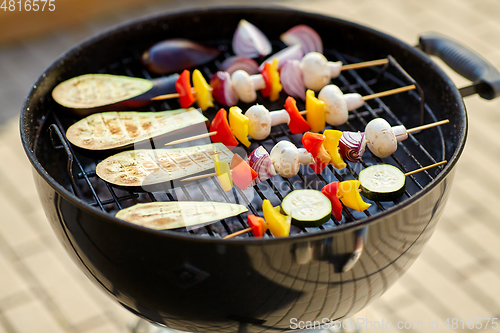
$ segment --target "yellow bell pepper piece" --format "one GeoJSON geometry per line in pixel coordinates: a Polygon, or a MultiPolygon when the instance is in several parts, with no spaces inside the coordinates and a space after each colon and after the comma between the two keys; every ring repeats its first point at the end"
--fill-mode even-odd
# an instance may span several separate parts
{"type": "Polygon", "coordinates": [[[268,225],[268,227],[272,234],[276,237],[287,237],[290,232],[291,221],[291,217],[280,213],[279,207],[273,207],[269,200],[265,199],[263,202],[262,210],[263,209],[264,218],[268,225]]]}
{"type": "Polygon", "coordinates": [[[199,70],[195,69],[192,74],[193,86],[195,90],[196,94],[197,103],[201,110],[205,110],[210,107],[214,107],[213,98],[210,85],[206,81],[199,70]]]}
{"type": "Polygon", "coordinates": [[[346,181],[340,182],[338,190],[338,196],[344,205],[353,209],[362,212],[372,205],[363,201],[359,192],[360,182],[359,180],[350,180],[346,181]]]}
{"type": "Polygon", "coordinates": [[[329,130],[325,130],[323,134],[325,139],[323,143],[323,147],[327,150],[331,158],[330,163],[334,165],[334,167],[340,170],[346,167],[346,164],[342,158],[339,151],[339,142],[342,135],[342,131],[337,130],[333,130],[327,129],[329,130]]]}
{"type": "Polygon", "coordinates": [[[308,89],[306,92],[306,101],[305,106],[307,113],[307,121],[311,128],[311,131],[315,132],[319,132],[323,131],[326,125],[326,116],[325,103],[315,97],[313,90],[308,89]]]}
{"type": "Polygon", "coordinates": [[[224,191],[228,191],[232,189],[233,187],[233,183],[231,174],[231,170],[228,162],[226,161],[220,161],[218,155],[214,155],[213,157],[215,172],[216,170],[217,177],[221,186],[221,187],[224,191]]]}
{"type": "Polygon", "coordinates": [[[242,110],[236,106],[234,106],[229,109],[229,124],[234,135],[239,141],[247,147],[249,147],[251,143],[248,139],[248,126],[249,120],[246,116],[242,114],[242,110]]]}
{"type": "Polygon", "coordinates": [[[269,97],[270,101],[273,102],[278,100],[279,99],[279,95],[282,90],[282,85],[280,82],[280,77],[278,69],[279,65],[279,60],[275,57],[272,62],[272,65],[269,72],[272,82],[271,87],[271,91],[269,97]]]}

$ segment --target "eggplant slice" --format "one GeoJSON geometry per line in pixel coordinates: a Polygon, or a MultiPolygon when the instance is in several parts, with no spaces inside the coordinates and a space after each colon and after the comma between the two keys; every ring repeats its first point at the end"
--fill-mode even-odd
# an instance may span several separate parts
{"type": "Polygon", "coordinates": [[[96,170],[97,175],[102,179],[114,185],[126,187],[139,187],[159,184],[215,168],[212,157],[216,154],[219,156],[219,160],[230,162],[234,154],[224,145],[220,143],[213,143],[211,144],[183,148],[165,149],[144,149],[125,151],[108,157],[97,165],[96,170]]]}
{"type": "Polygon", "coordinates": [[[155,112],[136,112],[132,111],[116,112],[106,112],[93,114],[75,123],[69,127],[66,133],[67,139],[74,145],[78,147],[90,150],[104,150],[120,148],[125,146],[179,130],[187,127],[206,122],[207,118],[201,114],[201,112],[194,108],[155,112]]]}

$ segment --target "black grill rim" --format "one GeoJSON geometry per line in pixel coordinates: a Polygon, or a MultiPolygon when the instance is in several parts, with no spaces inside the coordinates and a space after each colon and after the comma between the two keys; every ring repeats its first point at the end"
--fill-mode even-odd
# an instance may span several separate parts
{"type": "Polygon", "coordinates": [[[398,44],[407,52],[416,56],[421,60],[450,87],[455,88],[450,91],[457,103],[455,111],[463,113],[463,124],[457,131],[459,145],[441,172],[422,189],[406,200],[375,215],[341,225],[331,229],[318,232],[299,234],[284,238],[271,238],[257,239],[250,237],[226,239],[211,237],[202,237],[168,230],[158,231],[126,222],[119,219],[90,205],[72,194],[57,182],[43,167],[36,157],[33,150],[34,138],[38,135],[32,132],[32,127],[38,119],[34,119],[29,107],[33,103],[37,104],[41,94],[37,88],[48,83],[44,81],[47,73],[57,71],[68,60],[78,56],[80,50],[98,41],[109,39],[113,34],[120,33],[146,21],[170,18],[177,16],[201,14],[199,9],[180,10],[136,20],[118,26],[97,34],[71,49],[62,55],[42,73],[30,91],[23,105],[20,121],[21,141],[28,157],[35,169],[49,184],[58,193],[71,203],[84,210],[115,223],[144,232],[159,235],[168,238],[175,238],[198,242],[236,244],[266,244],[280,242],[290,242],[321,239],[333,234],[357,230],[390,216],[398,210],[406,208],[424,196],[448,176],[452,171],[464,149],[467,133],[467,117],[466,110],[459,92],[452,81],[437,64],[432,61],[427,55],[417,48],[410,46],[396,38],[361,25],[340,19],[315,13],[310,13],[279,6],[249,7],[251,6],[239,7],[215,6],[201,9],[201,12],[221,11],[226,13],[235,12],[241,15],[247,12],[273,12],[277,15],[290,14],[295,13],[319,19],[336,20],[343,24],[363,29],[398,44]]]}

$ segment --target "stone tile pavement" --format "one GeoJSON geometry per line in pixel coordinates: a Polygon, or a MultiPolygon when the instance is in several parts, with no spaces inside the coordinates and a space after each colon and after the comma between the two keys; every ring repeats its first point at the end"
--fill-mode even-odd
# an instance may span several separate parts
{"type": "MultiPolygon", "coordinates": [[[[133,13],[117,11],[113,16],[92,21],[86,25],[62,31],[40,38],[0,47],[0,120],[3,124],[0,131],[0,233],[0,333],[99,333],[128,332],[127,325],[135,321],[135,317],[110,300],[79,271],[56,240],[42,210],[30,175],[31,169],[19,141],[18,116],[22,101],[33,81],[58,55],[83,39],[110,26],[134,18],[166,10],[196,6],[244,3],[209,0],[189,1],[175,0],[151,4],[133,13]]],[[[500,318],[500,220],[498,216],[500,179],[500,143],[498,136],[500,121],[500,100],[488,101],[472,96],[465,99],[469,114],[469,135],[466,149],[457,167],[453,192],[436,231],[421,256],[414,265],[389,291],[354,317],[372,322],[372,328],[364,328],[363,332],[381,331],[375,324],[390,321],[394,326],[401,321],[407,324],[409,332],[456,331],[498,332],[490,322],[488,328],[484,327],[488,319],[481,319],[482,329],[468,330],[467,325],[468,318],[500,318]],[[453,318],[457,319],[458,329],[452,329],[453,318]],[[437,320],[439,330],[428,324],[437,320]],[[450,318],[449,329],[443,325],[450,318]]],[[[393,35],[413,45],[421,32],[438,31],[470,46],[500,69],[500,2],[496,0],[312,0],[306,1],[284,0],[258,3],[282,5],[336,16],[363,24],[393,35]]],[[[444,68],[459,87],[468,84],[466,80],[444,68]]]]}

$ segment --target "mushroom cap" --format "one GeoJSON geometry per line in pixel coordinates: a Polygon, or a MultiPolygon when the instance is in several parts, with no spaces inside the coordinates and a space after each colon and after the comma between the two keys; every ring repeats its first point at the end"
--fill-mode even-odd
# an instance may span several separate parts
{"type": "Polygon", "coordinates": [[[243,70],[236,70],[231,76],[231,80],[233,88],[240,100],[246,103],[250,103],[256,100],[257,97],[255,89],[255,85],[249,74],[243,70]]]}
{"type": "Polygon", "coordinates": [[[365,136],[367,144],[371,152],[375,155],[381,158],[387,157],[394,153],[397,149],[397,140],[395,135],[390,124],[385,120],[381,118],[375,118],[366,125],[365,132],[365,136]]]}
{"type": "Polygon", "coordinates": [[[262,105],[253,105],[246,111],[245,116],[249,118],[248,127],[248,133],[251,138],[258,140],[262,140],[266,138],[270,134],[272,121],[269,110],[262,105]]]}
{"type": "Polygon", "coordinates": [[[333,126],[337,126],[346,123],[348,119],[348,111],[347,104],[345,100],[342,92],[339,87],[333,84],[328,84],[322,88],[318,95],[318,99],[319,99],[325,103],[326,122],[333,126]]]}
{"type": "Polygon", "coordinates": [[[300,155],[299,151],[296,146],[292,143],[288,141],[283,141],[278,142],[273,148],[270,153],[271,159],[276,172],[283,177],[288,178],[295,176],[298,173],[300,165],[300,155]]]}
{"type": "Polygon", "coordinates": [[[328,61],[324,55],[320,53],[316,52],[309,52],[302,58],[301,63],[301,68],[305,87],[313,90],[318,91],[330,82],[331,78],[331,71],[328,65],[328,61]]]}

